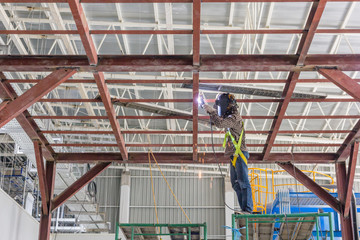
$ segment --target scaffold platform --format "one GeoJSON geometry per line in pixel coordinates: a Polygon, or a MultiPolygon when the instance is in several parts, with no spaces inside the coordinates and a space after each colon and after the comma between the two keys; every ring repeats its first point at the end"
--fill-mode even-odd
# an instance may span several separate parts
{"type": "Polygon", "coordinates": [[[202,239],[207,240],[207,227],[206,223],[200,224],[152,224],[134,223],[129,224],[117,224],[116,228],[115,239],[118,240],[120,231],[121,231],[127,240],[157,240],[161,239],[161,236],[169,236],[173,240],[198,240],[202,239]]]}
{"type": "MultiPolygon", "coordinates": [[[[298,213],[296,214],[243,214],[245,215],[235,214],[232,215],[232,229],[239,229],[240,235],[241,233],[240,239],[245,240],[251,239],[258,240],[272,240],[276,239],[289,240],[307,240],[312,236],[318,240],[320,239],[320,231],[319,217],[328,217],[330,227],[328,234],[330,240],[334,240],[334,234],[332,226],[332,217],[331,213],[298,213]],[[313,233],[315,227],[315,235],[313,233]]],[[[237,240],[234,233],[232,238],[237,240]]]]}

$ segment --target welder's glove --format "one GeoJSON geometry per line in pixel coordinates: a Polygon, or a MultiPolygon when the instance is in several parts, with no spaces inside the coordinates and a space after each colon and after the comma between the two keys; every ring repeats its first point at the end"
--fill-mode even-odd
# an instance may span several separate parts
{"type": "Polygon", "coordinates": [[[204,104],[203,107],[205,111],[209,114],[215,112],[216,112],[216,110],[207,104],[204,104]]]}

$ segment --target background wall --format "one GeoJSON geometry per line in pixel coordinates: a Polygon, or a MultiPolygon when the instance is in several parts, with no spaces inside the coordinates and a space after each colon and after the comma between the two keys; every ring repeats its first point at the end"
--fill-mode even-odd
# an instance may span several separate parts
{"type": "Polygon", "coordinates": [[[24,240],[22,239],[31,240],[37,240],[38,238],[39,223],[24,209],[17,203],[7,194],[0,188],[0,239],[9,240],[24,240]]]}

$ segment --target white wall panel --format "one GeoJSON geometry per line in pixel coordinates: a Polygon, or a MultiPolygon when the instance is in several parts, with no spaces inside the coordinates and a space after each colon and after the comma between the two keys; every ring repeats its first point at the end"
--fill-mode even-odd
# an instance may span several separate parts
{"type": "Polygon", "coordinates": [[[31,240],[38,240],[39,223],[28,213],[19,205],[8,195],[0,188],[0,239],[9,240],[24,240],[22,239],[31,240]]]}

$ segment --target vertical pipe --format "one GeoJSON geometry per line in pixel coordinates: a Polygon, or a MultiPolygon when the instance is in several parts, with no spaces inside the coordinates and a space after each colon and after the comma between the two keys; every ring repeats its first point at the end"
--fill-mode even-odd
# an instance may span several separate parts
{"type": "MultiPolygon", "coordinates": [[[[236,229],[235,228],[235,214],[232,214],[232,229],[236,229]]],[[[234,231],[232,230],[232,239],[234,240],[235,235],[234,237],[234,231]]]]}
{"type": "Polygon", "coordinates": [[[131,226],[131,240],[134,240],[134,226],[131,226]]]}
{"type": "Polygon", "coordinates": [[[188,227],[188,240],[191,240],[191,227],[188,227]]]}
{"type": "Polygon", "coordinates": [[[207,225],[208,224],[204,223],[204,240],[207,240],[207,225]]]}
{"type": "Polygon", "coordinates": [[[119,230],[119,225],[118,221],[116,221],[115,234],[115,240],[118,240],[119,230]]]}
{"type": "Polygon", "coordinates": [[[332,214],[330,211],[328,214],[329,223],[330,239],[330,240],[334,240],[333,224],[332,215],[332,214]]]}
{"type": "Polygon", "coordinates": [[[246,240],[249,240],[249,235],[248,226],[249,222],[248,224],[248,218],[247,217],[245,218],[246,222],[246,240]]]}

